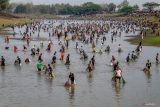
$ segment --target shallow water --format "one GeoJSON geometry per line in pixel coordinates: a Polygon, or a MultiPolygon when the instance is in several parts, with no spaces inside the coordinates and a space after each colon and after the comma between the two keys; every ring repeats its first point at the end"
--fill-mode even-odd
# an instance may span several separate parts
{"type": "MultiPolygon", "coordinates": [[[[122,33],[122,38],[117,38],[116,42],[111,43],[110,40],[111,31],[106,35],[107,41],[104,45],[110,44],[111,48],[111,52],[109,54],[105,53],[101,55],[97,53],[95,56],[96,61],[94,73],[90,76],[85,70],[87,66],[89,60],[85,61],[80,60],[80,56],[74,48],[75,48],[76,41],[70,41],[69,49],[65,52],[65,57],[69,52],[71,56],[71,64],[69,68],[65,67],[64,63],[57,59],[57,64],[53,68],[56,75],[56,78],[52,80],[47,79],[47,77],[43,74],[38,74],[36,71],[37,56],[33,57],[30,56],[30,51],[24,52],[22,51],[23,47],[21,46],[26,42],[15,40],[10,40],[9,44],[10,48],[8,51],[3,48],[8,44],[4,43],[4,36],[0,36],[0,55],[4,56],[6,60],[6,66],[4,69],[0,69],[0,107],[60,107],[125,107],[159,107],[160,105],[159,100],[160,102],[160,66],[153,64],[152,69],[151,76],[146,76],[142,70],[144,68],[146,60],[149,59],[154,63],[155,61],[155,56],[157,52],[160,52],[160,48],[148,46],[144,46],[139,58],[136,62],[132,63],[129,65],[125,63],[125,59],[128,53],[137,47],[124,41],[126,35],[134,35],[122,33]],[[109,65],[112,54],[118,58],[121,67],[123,71],[123,77],[127,82],[125,85],[112,83],[111,80],[113,74],[112,69],[109,65]],[[77,85],[73,88],[67,89],[63,86],[66,81],[68,77],[69,72],[75,72],[76,82],[77,85]],[[13,64],[17,56],[20,56],[23,62],[21,67],[15,67],[13,64]],[[125,51],[118,55],[117,49],[119,43],[125,51]],[[30,64],[25,64],[24,60],[27,56],[32,60],[30,64]],[[14,45],[18,46],[18,53],[13,53],[13,47],[14,45]]],[[[53,55],[54,51],[59,51],[58,41],[56,37],[52,38],[53,44],[52,51],[49,53],[45,51],[47,46],[48,42],[44,42],[44,48],[40,50],[43,54],[43,59],[46,64],[50,63],[53,55]]],[[[84,45],[80,41],[79,44],[82,44],[90,59],[93,55],[91,51],[91,45],[84,45]]],[[[39,48],[40,43],[37,41],[31,41],[29,49],[35,44],[39,48]]],[[[44,37],[48,36],[47,32],[40,31],[40,37],[44,37]]],[[[17,27],[15,32],[19,33],[19,29],[17,27]]],[[[21,30],[24,31],[23,27],[21,30]]],[[[20,35],[15,35],[18,37],[20,35]]]]}

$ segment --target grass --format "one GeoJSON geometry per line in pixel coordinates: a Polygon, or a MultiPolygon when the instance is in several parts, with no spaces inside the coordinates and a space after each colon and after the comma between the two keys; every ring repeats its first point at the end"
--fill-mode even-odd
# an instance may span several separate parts
{"type": "Polygon", "coordinates": [[[25,18],[8,18],[0,17],[0,35],[9,35],[13,33],[10,33],[7,31],[3,29],[12,25],[22,25],[27,23],[31,23],[39,20],[33,20],[25,18]]]}
{"type": "MultiPolygon", "coordinates": [[[[141,36],[138,36],[131,38],[128,39],[126,40],[132,44],[136,44],[135,45],[139,44],[139,43],[141,40],[143,44],[143,45],[148,46],[156,46],[160,47],[160,36],[156,36],[156,35],[159,31],[160,34],[160,25],[159,27],[156,31],[155,34],[153,34],[151,29],[147,30],[146,31],[146,35],[143,39],[143,41],[141,38],[141,36]]],[[[135,21],[139,21],[139,23],[142,22],[150,22],[159,24],[159,18],[158,18],[155,16],[146,16],[142,17],[133,17],[132,19],[135,21]]]]}
{"type": "MultiPolygon", "coordinates": [[[[147,36],[143,38],[143,39],[142,41],[141,36],[137,36],[126,40],[129,42],[132,44],[133,44],[137,45],[141,40],[142,42],[142,44],[146,46],[156,46],[160,47],[160,36],[156,36],[155,34],[151,34],[150,31],[147,31],[147,36]]],[[[158,32],[159,31],[160,33],[160,28],[156,31],[158,32]]]]}
{"type": "Polygon", "coordinates": [[[15,14],[16,16],[21,17],[26,17],[32,19],[60,19],[60,17],[56,15],[46,14],[15,14]]]}
{"type": "Polygon", "coordinates": [[[15,25],[28,23],[34,22],[34,20],[23,18],[0,18],[0,27],[1,29],[8,26],[13,25],[14,25],[17,24],[15,25]]]}
{"type": "Polygon", "coordinates": [[[160,46],[160,36],[147,36],[147,38],[146,36],[142,42],[144,43],[142,44],[155,46],[160,46]]]}

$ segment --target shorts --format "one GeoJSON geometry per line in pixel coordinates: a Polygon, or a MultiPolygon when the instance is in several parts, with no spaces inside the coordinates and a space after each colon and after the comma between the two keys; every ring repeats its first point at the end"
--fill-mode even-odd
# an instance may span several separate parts
{"type": "Polygon", "coordinates": [[[115,78],[120,80],[122,78],[118,76],[115,76],[117,77],[115,78]]]}
{"type": "Polygon", "coordinates": [[[41,71],[40,67],[39,69],[38,67],[38,71],[41,71]]]}

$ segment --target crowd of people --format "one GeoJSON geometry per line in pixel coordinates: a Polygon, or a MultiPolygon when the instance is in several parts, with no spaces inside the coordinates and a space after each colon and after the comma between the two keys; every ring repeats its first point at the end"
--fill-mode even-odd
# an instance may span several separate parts
{"type": "MultiPolygon", "coordinates": [[[[12,31],[17,32],[13,30],[16,28],[25,28],[24,32],[20,31],[21,39],[21,40],[25,41],[25,43],[22,47],[24,52],[29,51],[32,57],[37,56],[37,72],[42,73],[44,73],[50,79],[56,78],[55,77],[55,73],[53,68],[52,65],[56,66],[57,60],[64,61],[66,66],[71,66],[69,65],[73,63],[72,62],[69,58],[73,55],[70,53],[66,53],[66,52],[70,47],[70,42],[77,40],[76,41],[75,47],[71,47],[74,48],[79,53],[81,61],[82,60],[88,61],[88,64],[86,65],[86,69],[84,68],[85,71],[89,73],[94,72],[94,68],[96,67],[96,54],[110,53],[112,49],[110,43],[110,45],[106,43],[106,38],[111,38],[110,39],[111,43],[118,42],[117,37],[121,38],[122,34],[122,32],[129,33],[135,33],[138,26],[136,23],[124,21],[81,21],[81,24],[76,21],[61,21],[60,20],[58,25],[54,25],[59,21],[55,21],[48,20],[50,21],[45,21],[49,24],[48,25],[43,21],[41,22],[23,25],[14,26],[12,31]],[[46,47],[42,41],[38,41],[40,45],[38,46],[35,45],[31,48],[30,43],[33,39],[36,34],[36,37],[40,37],[40,33],[41,31],[46,32],[49,34],[45,37],[49,40],[48,45],[46,45],[46,47]],[[48,64],[44,64],[44,62],[43,58],[45,58],[42,53],[41,48],[42,48],[44,47],[46,48],[46,52],[51,52],[53,56],[50,60],[51,63],[48,64]],[[58,45],[60,46],[59,50],[59,54],[60,56],[58,58],[58,51],[53,51],[53,46],[54,41],[52,41],[52,37],[58,40],[58,45]],[[84,47],[86,45],[91,45],[91,48],[93,55],[89,61],[88,60],[89,58],[88,53],[84,47]],[[106,34],[110,31],[112,31],[110,36],[106,37],[106,34]],[[84,45],[80,45],[81,42],[84,45]],[[106,44],[108,45],[103,45],[106,44]]],[[[105,62],[108,63],[112,63],[110,64],[113,68],[113,74],[112,78],[113,82],[120,82],[125,83],[125,81],[122,75],[122,70],[120,66],[120,63],[117,58],[113,55],[112,54],[111,62],[105,62]]],[[[139,56],[142,51],[142,42],[140,42],[138,46],[130,53],[126,57],[126,62],[129,63],[136,61],[139,57],[139,56]]],[[[76,84],[75,81],[75,74],[72,72],[70,72],[67,82],[66,81],[65,86],[72,86],[76,84]]],[[[144,68],[143,71],[148,72],[150,72],[152,65],[150,60],[148,59],[144,68]]],[[[7,56],[1,56],[0,63],[1,67],[5,67],[7,60],[7,56]]],[[[21,59],[18,55],[14,62],[15,66],[22,66],[22,61],[21,59]]],[[[125,52],[125,50],[120,43],[117,47],[117,52],[120,53],[125,52]]],[[[11,35],[13,36],[7,36],[5,39],[6,44],[9,44],[10,40],[10,38],[16,37],[16,35],[11,35]]],[[[157,53],[155,61],[157,65],[158,64],[160,63],[159,58],[159,53],[157,53]]],[[[18,47],[14,44],[13,49],[14,53],[18,53],[18,47]]],[[[23,61],[27,64],[28,64],[32,61],[28,57],[23,61]]]]}

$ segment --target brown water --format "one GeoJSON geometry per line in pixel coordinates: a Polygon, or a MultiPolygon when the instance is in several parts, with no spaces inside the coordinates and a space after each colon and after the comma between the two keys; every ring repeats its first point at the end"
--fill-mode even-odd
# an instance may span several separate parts
{"type": "MultiPolygon", "coordinates": [[[[141,55],[137,61],[129,65],[125,63],[125,59],[128,53],[132,51],[137,46],[131,45],[124,41],[125,37],[123,37],[129,34],[123,33],[121,38],[117,38],[117,42],[111,43],[110,38],[111,31],[106,35],[107,41],[104,45],[111,44],[111,50],[110,54],[104,53],[102,55],[98,54],[95,54],[96,63],[95,65],[95,69],[92,75],[89,75],[85,70],[89,61],[84,61],[80,60],[80,56],[74,48],[75,48],[76,41],[70,41],[69,49],[66,51],[65,56],[69,53],[71,54],[71,64],[69,68],[65,67],[64,63],[57,59],[57,64],[53,68],[56,74],[56,78],[52,80],[47,79],[47,77],[43,74],[38,74],[36,71],[37,56],[32,58],[30,55],[30,51],[24,52],[22,51],[24,42],[22,41],[10,40],[9,44],[10,48],[8,51],[3,48],[7,45],[4,42],[4,37],[0,36],[0,55],[4,56],[6,60],[6,65],[5,69],[0,69],[0,107],[146,107],[160,107],[160,69],[160,65],[158,66],[154,65],[156,52],[160,52],[160,48],[144,46],[141,55]],[[109,65],[110,60],[112,55],[114,55],[118,58],[121,67],[123,71],[123,77],[127,82],[125,85],[112,83],[111,80],[113,74],[112,69],[109,65]],[[63,86],[66,81],[68,77],[69,72],[74,72],[76,80],[77,85],[75,87],[68,90],[63,86]],[[144,67],[147,59],[152,60],[153,64],[151,74],[151,76],[146,76],[142,70],[144,67]],[[20,56],[23,62],[21,67],[15,67],[13,64],[17,56],[20,56]],[[118,55],[117,49],[119,42],[123,46],[124,52],[118,55]],[[17,54],[13,53],[13,49],[12,49],[15,44],[17,45],[19,50],[17,54]],[[32,60],[30,64],[25,64],[24,60],[27,56],[32,60]]],[[[40,50],[43,54],[43,58],[45,63],[50,63],[53,55],[54,51],[58,51],[60,46],[57,43],[57,38],[52,38],[53,44],[52,51],[51,53],[45,52],[48,42],[44,42],[44,48],[40,50]]],[[[88,54],[90,59],[93,55],[91,51],[91,45],[84,45],[80,42],[78,43],[83,45],[85,50],[88,54]]],[[[35,43],[38,48],[40,43],[35,41],[30,42],[30,49],[35,43]]],[[[44,31],[39,34],[43,37],[48,36],[44,31]]],[[[19,33],[19,29],[17,27],[15,31],[19,33]]],[[[128,35],[133,35],[132,33],[128,35]]]]}

